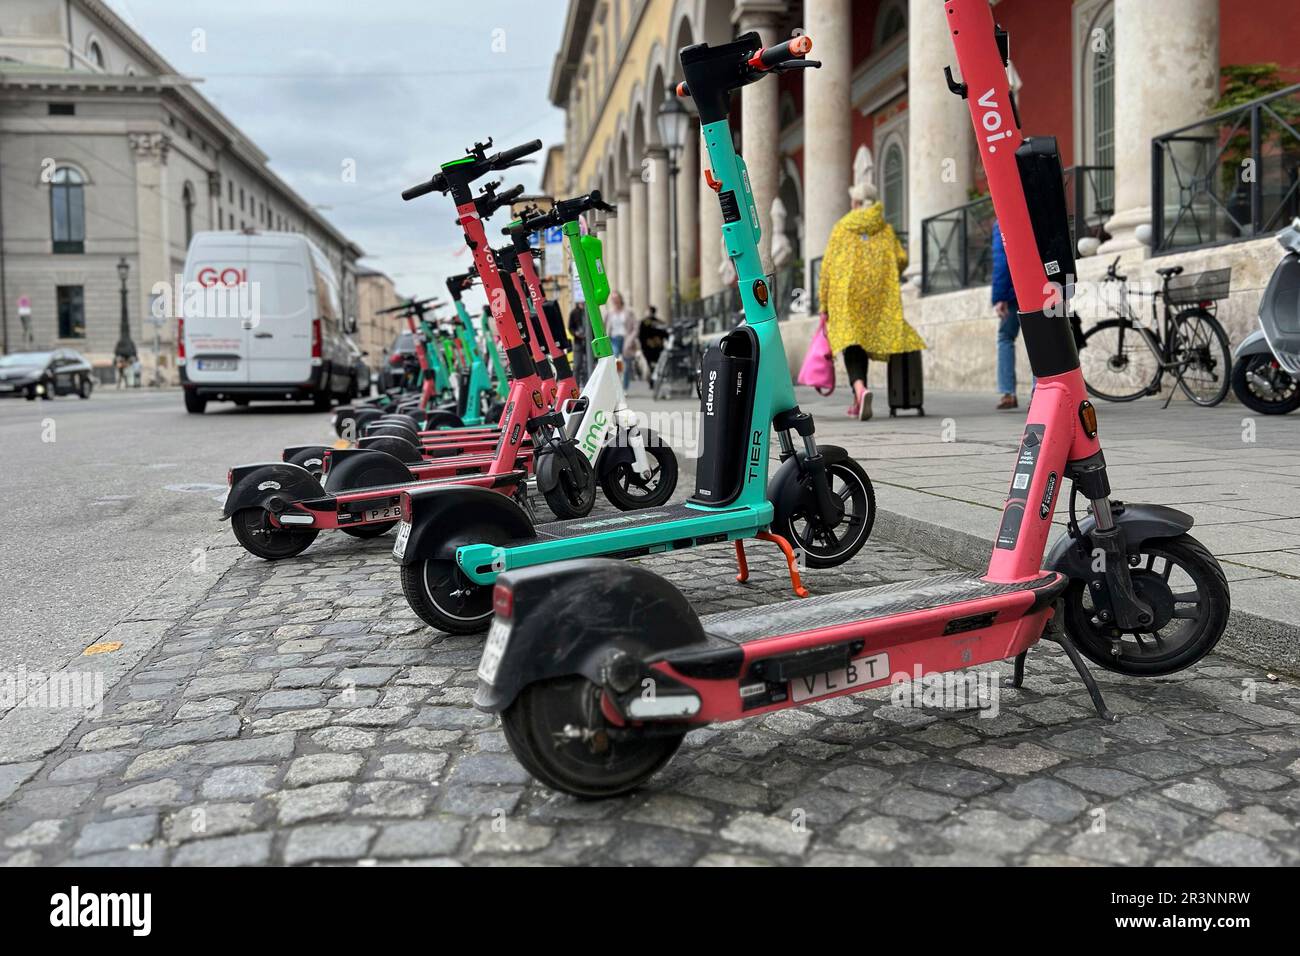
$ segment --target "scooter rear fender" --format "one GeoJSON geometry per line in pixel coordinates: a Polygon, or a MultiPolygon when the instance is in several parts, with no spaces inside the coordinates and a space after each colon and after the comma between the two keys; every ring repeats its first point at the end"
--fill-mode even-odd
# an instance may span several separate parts
{"type": "Polygon", "coordinates": [[[1235,362],[1245,356],[1258,354],[1273,355],[1272,350],[1262,330],[1256,330],[1241,341],[1234,351],[1233,356],[1235,362]]]}
{"type": "Polygon", "coordinates": [[[511,592],[513,611],[508,643],[490,684],[481,677],[474,704],[485,711],[498,712],[508,707],[527,684],[578,673],[602,687],[612,682],[633,687],[648,670],[644,662],[654,655],[706,642],[697,616],[681,593],[664,579],[639,566],[600,557],[560,562],[501,574],[496,586],[511,592]]]}
{"type": "Polygon", "coordinates": [[[228,518],[241,509],[255,507],[277,513],[284,510],[283,505],[291,502],[322,497],[326,494],[318,480],[305,468],[285,462],[271,462],[238,466],[230,471],[230,488],[222,512],[223,518],[228,518]]]}
{"type": "Polygon", "coordinates": [[[410,532],[399,563],[408,564],[427,559],[455,559],[458,547],[469,544],[503,544],[507,541],[535,536],[533,525],[527,513],[510,497],[484,487],[465,485],[448,485],[421,489],[417,486],[408,492],[410,532]]]}
{"type": "Polygon", "coordinates": [[[414,476],[404,462],[388,452],[369,448],[331,449],[325,476],[325,488],[329,493],[336,494],[373,487],[410,482],[414,480],[414,476]]]}

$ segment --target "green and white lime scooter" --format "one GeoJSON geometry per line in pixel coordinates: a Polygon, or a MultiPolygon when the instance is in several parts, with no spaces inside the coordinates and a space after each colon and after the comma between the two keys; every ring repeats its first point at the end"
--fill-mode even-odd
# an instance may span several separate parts
{"type": "MultiPolygon", "coordinates": [[[[484,631],[492,619],[492,586],[500,572],[579,557],[633,557],[718,542],[734,542],[742,581],[747,577],[742,539],[759,538],[775,542],[785,552],[796,593],[806,594],[799,582],[794,549],[800,550],[808,567],[836,567],[854,556],[870,535],[875,513],[874,491],[864,470],[842,448],[816,443],[813,418],[797,406],[770,287],[758,252],[759,222],[743,159],[735,152],[724,109],[702,127],[724,220],[723,231],[728,253],[735,265],[746,320],[706,353],[702,368],[701,442],[695,494],[685,502],[607,517],[595,516],[537,524],[524,508],[505,496],[470,487],[419,488],[403,495],[402,519],[394,549],[407,602],[431,626],[457,634],[484,631]],[[769,437],[775,427],[782,463],[769,483],[769,437]]],[[[784,44],[766,51],[773,69],[791,69],[810,64],[784,44]]],[[[587,308],[595,329],[599,320],[594,297],[588,296],[587,308]]],[[[577,247],[599,248],[596,237],[581,237],[577,247]]],[[[577,255],[580,276],[590,257],[577,255]]]]}

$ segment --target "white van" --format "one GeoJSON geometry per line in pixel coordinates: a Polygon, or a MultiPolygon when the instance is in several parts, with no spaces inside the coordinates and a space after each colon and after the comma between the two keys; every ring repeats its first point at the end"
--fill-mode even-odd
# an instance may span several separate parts
{"type": "Polygon", "coordinates": [[[357,392],[354,351],[346,337],[351,330],[343,317],[338,284],[328,260],[308,238],[298,233],[249,231],[203,231],[192,236],[183,274],[184,291],[178,304],[178,360],[187,412],[201,414],[210,400],[247,404],[251,400],[311,400],[320,409],[328,408],[332,399],[347,400],[357,392]]]}

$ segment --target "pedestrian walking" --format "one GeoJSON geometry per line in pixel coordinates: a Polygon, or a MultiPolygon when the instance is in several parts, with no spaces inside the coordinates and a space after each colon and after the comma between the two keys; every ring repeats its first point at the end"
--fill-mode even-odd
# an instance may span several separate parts
{"type": "Polygon", "coordinates": [[[648,315],[641,320],[637,336],[641,352],[645,360],[648,370],[646,376],[648,381],[663,351],[666,340],[666,330],[659,320],[656,307],[652,305],[649,309],[648,315]]]}
{"type": "Polygon", "coordinates": [[[575,379],[580,387],[586,383],[590,367],[590,356],[588,338],[588,327],[585,303],[575,302],[570,311],[567,322],[568,332],[572,342],[575,379]]]}
{"type": "Polygon", "coordinates": [[[614,292],[610,295],[605,318],[605,326],[610,339],[613,354],[623,358],[623,385],[625,390],[629,385],[631,376],[630,358],[625,351],[629,339],[634,339],[637,326],[636,318],[631,309],[627,308],[621,293],[614,292]]]}
{"type": "Polygon", "coordinates": [[[997,337],[997,385],[1000,395],[996,408],[1000,410],[1016,409],[1018,405],[1016,390],[1016,340],[1020,332],[1018,305],[999,224],[994,222],[992,236],[992,261],[991,294],[992,305],[998,320],[997,337]]]}
{"type": "Polygon", "coordinates": [[[128,387],[128,359],[124,356],[120,355],[115,358],[116,382],[116,388],[120,390],[128,387]]]}
{"type": "Polygon", "coordinates": [[[821,263],[820,286],[831,352],[843,354],[854,398],[845,413],[862,421],[872,418],[872,394],[867,385],[868,360],[887,361],[890,355],[925,349],[925,343],[903,316],[899,276],[907,264],[907,254],[885,217],[873,183],[861,183],[850,188],[851,209],[833,228],[821,263]]]}

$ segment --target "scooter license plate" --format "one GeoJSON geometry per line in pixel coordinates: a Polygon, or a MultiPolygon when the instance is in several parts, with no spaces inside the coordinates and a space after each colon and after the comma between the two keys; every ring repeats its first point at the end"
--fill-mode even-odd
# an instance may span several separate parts
{"type": "Polygon", "coordinates": [[[888,655],[883,653],[853,660],[845,667],[815,675],[797,678],[791,682],[790,689],[792,701],[797,703],[839,692],[849,688],[863,686],[889,678],[888,655]]]}
{"type": "Polygon", "coordinates": [[[367,509],[363,513],[363,520],[367,522],[388,519],[400,519],[402,512],[400,504],[382,508],[367,509]]]}
{"type": "Polygon", "coordinates": [[[499,618],[495,618],[489,630],[480,662],[478,673],[479,678],[489,685],[493,683],[508,643],[511,627],[510,623],[499,618]]]}
{"type": "Polygon", "coordinates": [[[409,522],[404,521],[399,524],[397,537],[393,549],[394,556],[400,559],[404,557],[405,552],[412,526],[409,522]]]}

